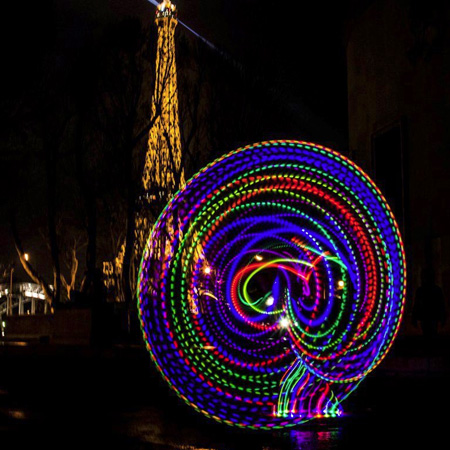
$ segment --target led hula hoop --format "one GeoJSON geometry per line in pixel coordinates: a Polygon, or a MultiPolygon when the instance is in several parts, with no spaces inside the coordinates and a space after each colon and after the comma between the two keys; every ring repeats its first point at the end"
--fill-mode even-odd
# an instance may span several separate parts
{"type": "Polygon", "coordinates": [[[360,168],[340,154],[315,144],[290,141],[273,141],[247,146],[216,160],[190,179],[164,209],[153,229],[142,260],[138,291],[142,329],[151,357],[164,378],[182,399],[198,411],[215,420],[237,426],[264,429],[291,426],[313,418],[338,416],[343,413],[341,403],[367,374],[379,364],[388,351],[398,330],[404,306],[405,288],[405,258],[400,235],[393,215],[377,187],[360,168]]]}

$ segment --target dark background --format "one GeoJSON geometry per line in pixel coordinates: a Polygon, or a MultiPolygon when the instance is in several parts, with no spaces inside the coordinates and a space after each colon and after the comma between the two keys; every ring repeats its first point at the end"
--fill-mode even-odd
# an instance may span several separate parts
{"type": "MultiPolygon", "coordinates": [[[[281,138],[314,140],[343,151],[347,150],[347,104],[345,50],[345,26],[350,5],[340,2],[291,2],[284,4],[274,1],[217,1],[177,1],[179,19],[215,46],[210,66],[224,64],[234,75],[239,72],[245,80],[257,80],[258,85],[253,87],[253,97],[260,97],[255,102],[254,111],[264,108],[264,129],[222,139],[215,149],[212,143],[198,166],[241,145],[260,140],[281,138]],[[280,118],[280,109],[292,118],[290,125],[280,118]],[[275,109],[270,106],[270,101],[277,104],[275,109]]],[[[53,98],[69,77],[85,77],[77,81],[79,88],[91,89],[89,81],[95,79],[96,59],[85,63],[81,74],[77,74],[74,61],[90,47],[107,48],[124,38],[113,30],[116,26],[120,32],[123,23],[140,23],[143,27],[153,23],[155,6],[146,0],[44,1],[37,2],[23,1],[9,4],[2,15],[2,52],[4,81],[0,86],[3,122],[1,163],[6,173],[2,178],[0,216],[0,243],[2,263],[6,265],[13,259],[16,264],[16,277],[25,277],[16,258],[9,229],[8,212],[12,202],[18,211],[20,232],[26,248],[44,272],[48,259],[48,250],[38,235],[45,226],[45,205],[38,204],[45,199],[45,189],[41,175],[31,175],[40,157],[32,147],[29,138],[22,142],[20,156],[11,144],[9,133],[13,129],[26,132],[31,123],[26,114],[39,116],[39,108],[53,98]],[[55,92],[48,88],[49,76],[55,92]]],[[[248,90],[239,80],[231,80],[225,75],[210,82],[219,90],[228,83],[235,92],[248,90]]],[[[179,24],[176,36],[183,36],[195,46],[210,48],[179,24]]],[[[230,115],[234,107],[237,115],[242,107],[236,99],[236,104],[223,105],[230,115]]],[[[222,120],[223,132],[234,125],[222,120]]],[[[61,195],[60,202],[69,204],[72,200],[61,195]]],[[[148,79],[153,80],[152,67],[148,72],[148,79]]],[[[182,59],[182,49],[178,46],[178,56],[182,59]]]]}
{"type": "MultiPolygon", "coordinates": [[[[393,208],[404,238],[408,261],[408,304],[413,305],[413,295],[425,266],[433,266],[438,281],[448,293],[450,279],[449,134],[449,79],[450,13],[447,1],[373,0],[356,1],[288,2],[245,0],[181,1],[177,3],[180,20],[212,44],[212,48],[179,24],[177,28],[177,64],[180,81],[192,72],[207,71],[208,89],[203,95],[214,105],[214,111],[205,122],[214,130],[215,138],[198,146],[198,155],[188,170],[190,175],[214,158],[240,146],[267,139],[310,140],[334,148],[350,157],[373,177],[393,208]]],[[[83,95],[91,99],[102,90],[101,83],[92,88],[92,82],[105,65],[102,55],[121,52],[132,40],[133,30],[152,26],[156,7],[146,0],[44,1],[39,2],[24,1],[7,4],[1,14],[2,54],[0,165],[3,172],[0,178],[0,264],[7,265],[15,259],[18,277],[22,276],[12,243],[8,220],[10,205],[16,206],[25,249],[44,271],[49,265],[48,250],[41,236],[45,223],[45,182],[35,169],[42,164],[38,143],[29,135],[22,141],[15,139],[11,146],[11,133],[27,133],[39,116],[39,108],[57,98],[69,78],[83,95]],[[91,55],[83,61],[88,49],[93,49],[91,55]]],[[[100,201],[109,193],[114,196],[109,184],[120,184],[120,153],[104,154],[96,163],[105,172],[110,171],[111,177],[93,173],[103,191],[97,194],[100,201]]],[[[144,74],[147,81],[147,109],[151,101],[154,67],[155,31],[148,34],[151,43],[146,54],[149,63],[144,74]]],[[[58,183],[59,205],[75,211],[79,202],[75,194],[70,194],[70,180],[58,183]]],[[[192,92],[179,88],[181,106],[187,104],[192,92]]],[[[98,263],[111,257],[111,251],[99,249],[98,263]]],[[[100,221],[111,219],[107,213],[99,211],[100,221]]],[[[83,223],[76,223],[74,228],[83,229],[83,223]]],[[[59,180],[65,180],[65,173],[59,173],[59,180]]]]}

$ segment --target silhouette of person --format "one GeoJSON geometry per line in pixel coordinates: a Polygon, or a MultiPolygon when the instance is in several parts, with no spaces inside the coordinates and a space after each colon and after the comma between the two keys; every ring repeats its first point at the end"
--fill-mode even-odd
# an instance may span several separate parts
{"type": "Polygon", "coordinates": [[[416,291],[412,317],[415,328],[419,321],[423,337],[428,344],[438,335],[438,324],[445,325],[445,307],[444,296],[441,288],[435,284],[434,277],[434,273],[431,268],[427,268],[422,271],[422,281],[421,285],[416,291]]]}

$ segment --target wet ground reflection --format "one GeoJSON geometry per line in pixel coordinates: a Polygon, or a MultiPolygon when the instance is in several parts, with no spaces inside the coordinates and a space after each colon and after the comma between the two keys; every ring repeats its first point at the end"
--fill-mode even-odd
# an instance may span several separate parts
{"type": "Polygon", "coordinates": [[[80,398],[84,405],[74,402],[72,397],[69,402],[53,402],[45,406],[36,404],[32,405],[4,394],[0,400],[0,449],[33,448],[36,443],[45,444],[47,448],[69,448],[71,443],[75,448],[99,448],[135,450],[363,450],[375,448],[379,450],[432,450],[445,447],[447,436],[444,417],[431,413],[414,416],[385,416],[348,417],[337,422],[309,423],[292,430],[283,432],[253,432],[223,426],[186,413],[183,409],[162,409],[158,406],[142,405],[130,407],[123,405],[112,405],[107,403],[85,402],[86,398],[80,398]]]}
{"type": "Polygon", "coordinates": [[[32,449],[44,445],[46,450],[50,448],[67,449],[185,450],[369,450],[433,450],[447,447],[449,416],[440,412],[450,401],[450,385],[447,377],[423,378],[369,377],[347,404],[350,414],[340,418],[312,421],[287,431],[267,432],[255,432],[226,426],[207,419],[190,408],[175,395],[151,368],[146,353],[142,358],[125,356],[120,359],[87,359],[72,357],[12,358],[0,360],[0,449],[32,449]]]}
{"type": "Polygon", "coordinates": [[[337,449],[341,432],[340,428],[330,428],[329,430],[323,431],[308,431],[294,430],[290,432],[290,437],[292,444],[292,450],[332,450],[337,449]]]}

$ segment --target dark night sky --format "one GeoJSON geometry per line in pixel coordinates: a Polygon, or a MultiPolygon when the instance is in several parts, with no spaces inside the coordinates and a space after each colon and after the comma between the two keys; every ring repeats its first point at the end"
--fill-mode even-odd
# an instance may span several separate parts
{"type": "MultiPolygon", "coordinates": [[[[312,2],[257,0],[180,0],[176,2],[181,20],[245,67],[262,74],[276,87],[288,91],[293,103],[304,103],[336,129],[338,134],[346,133],[346,83],[344,37],[343,28],[349,2],[324,1],[312,2]]],[[[128,15],[137,16],[145,20],[153,20],[155,6],[147,0],[61,0],[33,2],[28,1],[15,3],[10,14],[4,16],[6,32],[6,52],[12,63],[9,67],[15,81],[26,81],[33,64],[38,62],[49,49],[65,52],[81,46],[89,34],[101,34],[102,27],[128,15]]]]}
{"type": "MultiPolygon", "coordinates": [[[[324,142],[336,142],[337,147],[346,149],[347,117],[347,102],[344,33],[344,19],[349,14],[346,10],[348,2],[324,1],[312,2],[256,0],[178,0],[179,19],[196,31],[249,71],[263,75],[270,87],[283,93],[288,100],[290,108],[309,120],[315,121],[324,129],[324,142]]],[[[88,36],[100,35],[104,27],[129,15],[152,21],[154,16],[155,6],[146,0],[44,0],[15,2],[3,16],[3,52],[8,82],[0,86],[6,96],[22,95],[33,78],[36,68],[44,58],[54,58],[54,65],[63,64],[64,54],[82,46],[88,36]]],[[[2,209],[0,228],[0,247],[2,251],[0,263],[7,264],[14,255],[5,213],[2,209]]],[[[303,139],[299,134],[291,139],[303,139]]]]}

